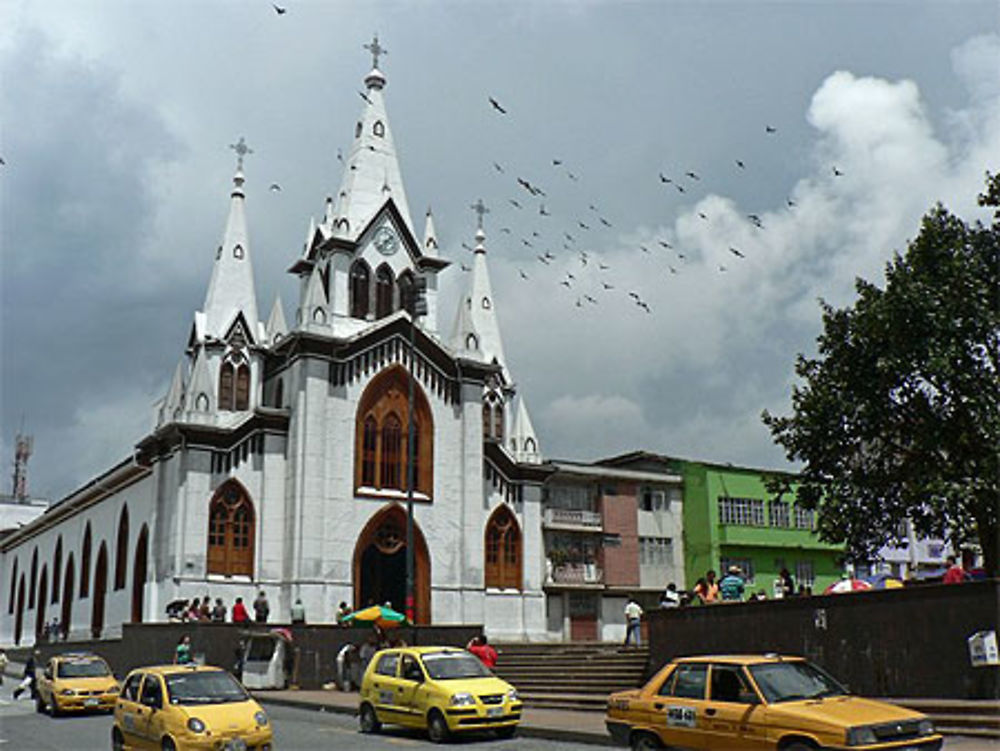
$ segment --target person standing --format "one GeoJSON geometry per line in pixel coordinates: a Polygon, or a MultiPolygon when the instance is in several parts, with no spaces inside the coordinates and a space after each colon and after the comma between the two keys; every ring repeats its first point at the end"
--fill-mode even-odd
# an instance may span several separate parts
{"type": "Polygon", "coordinates": [[[641,646],[641,618],[643,614],[643,610],[631,595],[629,597],[624,611],[626,622],[626,634],[624,646],[627,647],[631,644],[637,647],[641,646]]]}
{"type": "Polygon", "coordinates": [[[263,624],[267,623],[270,609],[268,601],[265,593],[262,589],[253,603],[253,607],[256,623],[263,624]]]}
{"type": "Polygon", "coordinates": [[[291,621],[292,625],[305,625],[305,609],[302,603],[301,598],[297,598],[290,611],[291,621]]]}
{"type": "Polygon", "coordinates": [[[225,622],[227,610],[221,598],[216,598],[214,607],[212,608],[211,619],[214,622],[225,622]]]}
{"type": "Polygon", "coordinates": [[[666,589],[661,595],[659,604],[661,609],[670,609],[680,607],[681,603],[681,599],[680,594],[677,590],[675,583],[672,582],[667,585],[666,589]]]}
{"type": "Polygon", "coordinates": [[[347,625],[347,616],[351,615],[351,610],[345,601],[341,601],[338,608],[335,619],[338,625],[347,625]]]}
{"type": "Polygon", "coordinates": [[[491,670],[495,667],[498,659],[498,653],[489,643],[485,634],[482,634],[470,640],[466,647],[466,649],[477,657],[482,662],[484,666],[491,670]]]}
{"type": "Polygon", "coordinates": [[[727,602],[734,601],[742,601],[744,597],[745,585],[739,566],[733,565],[728,568],[728,574],[719,582],[718,588],[722,600],[727,602]]]}
{"type": "Polygon", "coordinates": [[[191,640],[189,635],[183,635],[179,641],[175,649],[175,657],[174,661],[176,664],[183,665],[191,663],[193,660],[191,652],[191,640]]]}
{"type": "Polygon", "coordinates": [[[249,621],[249,615],[241,597],[237,597],[233,606],[231,616],[233,623],[245,623],[249,621]]]}
{"type": "Polygon", "coordinates": [[[967,575],[962,565],[957,560],[956,556],[952,555],[947,558],[948,568],[943,579],[943,584],[959,584],[965,581],[967,575]]]}
{"type": "Polygon", "coordinates": [[[716,581],[716,572],[713,570],[708,570],[705,577],[706,587],[705,594],[703,597],[705,604],[713,604],[719,600],[719,582],[716,581]]]}
{"type": "Polygon", "coordinates": [[[29,690],[32,699],[37,698],[36,677],[36,657],[40,657],[40,652],[34,649],[28,656],[22,674],[23,678],[20,684],[14,690],[12,696],[15,701],[25,690],[29,690]]]}

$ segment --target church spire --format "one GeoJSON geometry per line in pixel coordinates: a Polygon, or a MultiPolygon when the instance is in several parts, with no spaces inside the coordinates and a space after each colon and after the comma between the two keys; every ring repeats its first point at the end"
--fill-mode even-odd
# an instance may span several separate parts
{"type": "Polygon", "coordinates": [[[452,335],[452,347],[458,351],[471,350],[469,335],[474,334],[481,354],[479,358],[487,362],[495,362],[501,366],[505,381],[511,382],[503,349],[486,258],[485,233],[483,226],[483,216],[490,212],[481,199],[471,207],[478,215],[478,225],[471,274],[466,292],[460,299],[452,335]]]}
{"type": "Polygon", "coordinates": [[[354,139],[346,159],[346,164],[334,208],[334,235],[354,240],[389,198],[393,200],[412,235],[416,236],[408,207],[393,139],[389,125],[383,94],[387,79],[378,66],[380,56],[387,55],[388,51],[380,45],[376,35],[371,43],[363,46],[373,55],[373,67],[364,79],[365,91],[358,91],[362,101],[362,109],[355,126],[354,139]]]}
{"type": "Polygon", "coordinates": [[[217,249],[212,273],[203,308],[205,319],[204,334],[218,339],[222,338],[237,315],[242,312],[253,336],[257,336],[259,323],[256,303],[254,279],[246,224],[243,164],[245,156],[253,153],[241,136],[238,143],[230,145],[237,155],[237,167],[233,180],[229,213],[222,242],[217,249]]]}

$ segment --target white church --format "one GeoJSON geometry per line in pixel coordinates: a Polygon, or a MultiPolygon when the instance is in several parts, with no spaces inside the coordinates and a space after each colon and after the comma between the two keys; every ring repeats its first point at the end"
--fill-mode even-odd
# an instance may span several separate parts
{"type": "Polygon", "coordinates": [[[227,220],[201,311],[197,310],[168,391],[156,408],[154,427],[123,461],[57,503],[47,513],[0,540],[0,644],[30,644],[54,618],[71,639],[115,637],[124,622],[163,621],[165,604],[179,598],[222,597],[228,606],[239,596],[249,603],[260,589],[267,593],[274,620],[287,620],[291,603],[301,597],[311,621],[330,621],[340,600],[359,608],[373,602],[404,606],[409,419],[414,419],[415,619],[418,623],[483,623],[492,637],[516,639],[543,638],[546,627],[541,511],[543,469],[536,434],[505,360],[490,282],[482,210],[468,287],[447,327],[438,306],[438,274],[449,265],[440,257],[430,212],[419,234],[411,218],[384,101],[385,77],[378,67],[378,39],[368,46],[375,57],[339,189],[327,200],[323,217],[310,220],[304,250],[289,268],[300,280],[299,301],[289,319],[276,299],[265,321],[258,310],[245,205],[242,138],[227,220]],[[426,280],[427,315],[416,318],[412,352],[409,307],[418,277],[426,280]],[[409,408],[408,377],[415,377],[414,408],[409,408]]]}

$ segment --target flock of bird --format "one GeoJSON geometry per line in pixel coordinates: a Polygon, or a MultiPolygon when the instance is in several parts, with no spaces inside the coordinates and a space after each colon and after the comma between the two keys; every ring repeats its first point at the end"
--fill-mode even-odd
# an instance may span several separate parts
{"type": "MultiPolygon", "coordinates": [[[[615,225],[594,202],[579,205],[575,213],[554,218],[550,197],[539,181],[519,174],[497,161],[492,161],[492,172],[503,181],[502,190],[515,192],[514,196],[500,200],[504,209],[508,208],[520,214],[510,221],[510,226],[501,226],[498,231],[536,253],[534,259],[540,265],[533,271],[529,265],[518,268],[519,280],[526,282],[540,279],[545,283],[554,283],[570,292],[576,307],[599,304],[599,294],[626,294],[637,309],[649,314],[653,310],[637,289],[620,289],[610,265],[602,260],[602,255],[592,249],[599,240],[595,231],[612,229],[615,225]],[[533,225],[543,228],[516,233],[512,227],[527,227],[533,225]],[[574,274],[575,263],[566,264],[566,255],[574,256],[580,267],[574,274]],[[556,275],[546,272],[548,268],[561,269],[556,275]],[[530,213],[535,213],[536,221],[530,219],[530,213]]],[[[646,242],[636,243],[636,250],[650,257],[661,256],[666,274],[679,275],[689,258],[682,248],[675,248],[669,238],[660,236],[646,242]]],[[[677,195],[688,194],[703,181],[696,170],[689,169],[672,175],[659,171],[655,176],[661,188],[675,191],[677,195]]],[[[561,179],[580,184],[580,173],[569,168],[562,159],[553,158],[549,167],[556,172],[548,180],[554,184],[561,179]]],[[[510,109],[493,96],[487,96],[489,105],[497,117],[510,118],[510,109]]],[[[747,253],[730,244],[724,252],[732,263],[747,261],[747,253]]],[[[745,217],[756,232],[766,230],[763,220],[758,214],[750,213],[745,217]]],[[[778,127],[765,123],[762,134],[770,139],[778,137],[778,127]]],[[[734,159],[734,169],[740,172],[749,170],[745,159],[734,159]]],[[[704,211],[696,211],[697,216],[706,223],[712,220],[704,211]]],[[[717,263],[718,273],[725,273],[730,269],[725,263],[717,263]]],[[[843,177],[845,172],[834,166],[831,173],[835,177],[843,177]]],[[[795,210],[797,203],[791,199],[786,199],[787,210],[795,210]]],[[[463,263],[461,269],[467,272],[471,268],[463,263]]],[[[654,178],[650,176],[650,183],[656,185],[654,178]]],[[[465,249],[471,251],[471,247],[463,243],[465,249]]]]}

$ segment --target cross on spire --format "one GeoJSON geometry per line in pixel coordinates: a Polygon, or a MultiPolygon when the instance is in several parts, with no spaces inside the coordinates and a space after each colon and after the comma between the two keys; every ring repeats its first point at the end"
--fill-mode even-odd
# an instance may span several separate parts
{"type": "Polygon", "coordinates": [[[245,139],[241,136],[239,140],[236,144],[230,144],[229,148],[233,149],[236,153],[238,158],[237,168],[238,172],[243,170],[243,161],[245,156],[254,153],[252,149],[245,144],[245,139]]]}
{"type": "Polygon", "coordinates": [[[388,54],[388,50],[381,46],[379,43],[377,34],[374,34],[373,41],[369,44],[363,45],[363,48],[369,51],[373,57],[373,68],[377,70],[378,66],[379,55],[388,54]]]}
{"type": "Polygon", "coordinates": [[[490,213],[490,210],[486,207],[481,198],[475,203],[469,207],[478,215],[478,229],[483,230],[483,218],[485,214],[490,213]]]}

